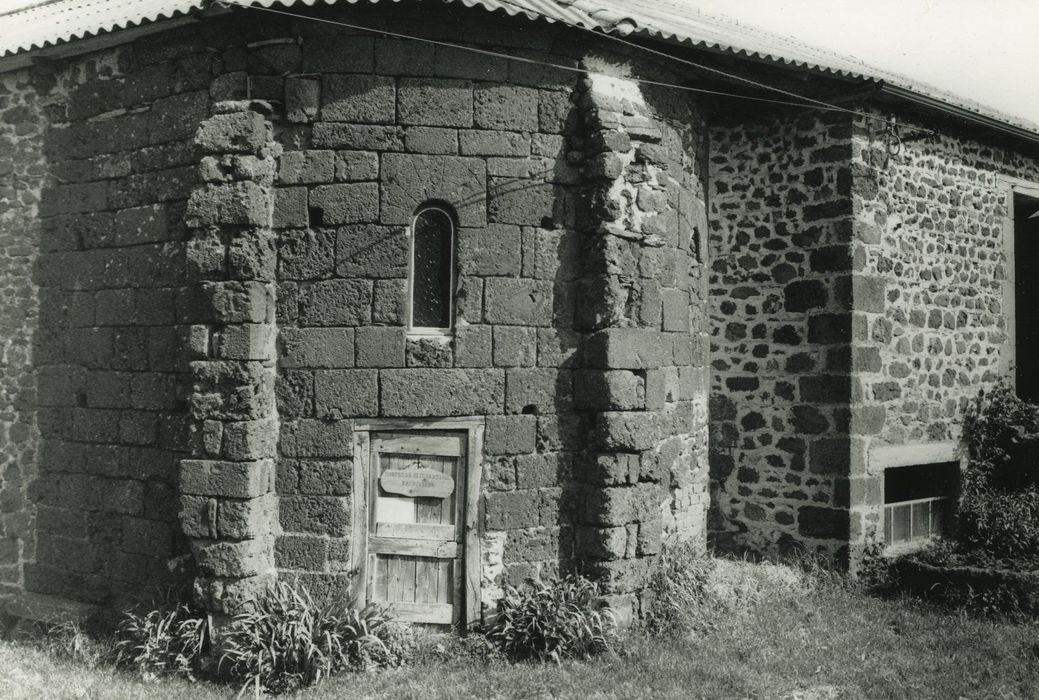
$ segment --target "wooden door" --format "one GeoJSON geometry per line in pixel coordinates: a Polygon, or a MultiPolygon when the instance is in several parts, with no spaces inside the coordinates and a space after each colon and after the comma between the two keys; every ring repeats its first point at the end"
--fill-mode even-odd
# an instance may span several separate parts
{"type": "Polygon", "coordinates": [[[459,432],[441,431],[387,432],[371,433],[370,454],[367,584],[367,600],[390,607],[397,618],[406,621],[437,624],[455,624],[462,621],[465,501],[467,435],[459,432]]]}

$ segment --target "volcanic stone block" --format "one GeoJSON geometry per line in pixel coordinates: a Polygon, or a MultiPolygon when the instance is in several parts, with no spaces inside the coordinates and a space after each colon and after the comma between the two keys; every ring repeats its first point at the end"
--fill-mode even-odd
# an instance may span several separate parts
{"type": "Polygon", "coordinates": [[[299,324],[307,326],[357,326],[369,323],[372,300],[372,283],[367,280],[329,280],[315,283],[304,287],[301,291],[299,324]]]}
{"type": "Polygon", "coordinates": [[[509,416],[491,416],[487,418],[486,430],[484,444],[487,454],[494,455],[523,454],[533,452],[536,448],[536,417],[531,415],[513,415],[509,416]]]}
{"type": "Polygon", "coordinates": [[[346,149],[368,151],[404,151],[404,133],[402,127],[326,122],[319,122],[313,126],[312,145],[318,148],[346,149]]]}
{"type": "Polygon", "coordinates": [[[408,284],[406,279],[380,279],[375,281],[372,311],[372,323],[383,325],[404,325],[406,321],[408,284]]]}
{"type": "Polygon", "coordinates": [[[340,227],[337,238],[335,259],[337,274],[347,277],[403,278],[407,275],[409,246],[406,228],[369,225],[340,227]]]}
{"type": "Polygon", "coordinates": [[[480,325],[460,325],[455,329],[454,340],[454,359],[456,367],[465,367],[484,368],[492,366],[492,327],[480,325]]]}
{"type": "Polygon", "coordinates": [[[372,416],[378,414],[378,378],[376,370],[327,370],[315,372],[315,405],[317,417],[323,419],[340,419],[346,417],[372,416]]]}
{"type": "Polygon", "coordinates": [[[340,181],[352,182],[365,181],[374,181],[378,179],[379,171],[379,158],[377,153],[364,151],[344,151],[336,153],[335,166],[335,180],[340,181]]]}
{"type": "Polygon", "coordinates": [[[335,231],[324,229],[308,229],[296,231],[284,231],[278,235],[278,280],[306,280],[319,279],[330,276],[334,268],[334,255],[336,236],[335,231]]]}
{"type": "Polygon", "coordinates": [[[320,368],[351,368],[354,363],[354,330],[350,328],[315,328],[301,329],[288,327],[281,329],[279,336],[279,366],[286,368],[297,367],[320,368]]]}
{"type": "Polygon", "coordinates": [[[595,410],[626,410],[641,409],[645,407],[645,384],[643,378],[633,372],[622,370],[582,370],[576,370],[574,377],[575,397],[575,405],[578,409],[595,410]]]}
{"type": "Polygon", "coordinates": [[[602,412],[597,415],[594,432],[596,444],[603,450],[608,451],[612,450],[634,452],[652,449],[660,438],[660,417],[654,412],[626,412],[602,412]]]}
{"type": "Polygon", "coordinates": [[[493,276],[519,276],[521,268],[521,234],[519,226],[503,225],[491,225],[482,229],[464,228],[459,231],[458,246],[458,262],[460,275],[493,276]]]}
{"type": "Polygon", "coordinates": [[[659,332],[647,329],[633,328],[608,328],[595,333],[586,339],[584,348],[585,360],[590,367],[609,369],[657,369],[664,363],[666,348],[659,332]]]}
{"type": "Polygon", "coordinates": [[[403,78],[399,84],[397,111],[400,124],[457,127],[471,127],[473,123],[473,90],[471,81],[448,79],[419,79],[403,78]]]}
{"type": "Polygon", "coordinates": [[[485,369],[415,369],[390,369],[381,371],[381,414],[390,417],[408,417],[501,414],[505,385],[504,371],[485,369]]]}
{"type": "Polygon", "coordinates": [[[486,224],[486,167],[484,159],[449,156],[385,154],[382,158],[381,173],[381,219],[385,223],[410,225],[414,212],[421,204],[434,200],[450,202],[455,208],[461,227],[480,227],[486,224]]]}
{"type": "Polygon", "coordinates": [[[532,490],[491,493],[486,495],[485,525],[488,530],[512,530],[532,527],[536,527],[539,523],[540,496],[537,490],[532,490]]]}
{"type": "Polygon", "coordinates": [[[304,187],[294,187],[292,188],[277,188],[274,192],[274,201],[272,217],[272,227],[277,228],[297,228],[306,227],[309,221],[308,214],[308,190],[304,187]]]}
{"type": "Polygon", "coordinates": [[[185,213],[185,223],[188,227],[197,228],[213,225],[248,225],[261,226],[270,224],[273,207],[273,200],[269,192],[255,182],[245,181],[218,185],[207,185],[192,192],[185,213]]]}
{"type": "Polygon", "coordinates": [[[353,456],[353,444],[352,423],[348,420],[329,421],[321,420],[304,419],[295,421],[282,421],[280,437],[280,451],[284,457],[348,458],[353,456]]]}
{"type": "Polygon", "coordinates": [[[234,498],[254,498],[267,493],[273,483],[274,467],[272,460],[261,460],[245,462],[234,462],[207,460],[182,460],[180,472],[180,492],[186,494],[234,498]]]}
{"type": "Polygon", "coordinates": [[[784,288],[785,300],[785,310],[792,312],[803,312],[812,309],[826,306],[828,299],[828,294],[825,284],[819,280],[801,280],[789,284],[784,288]]]}
{"type": "Polygon", "coordinates": [[[405,329],[401,327],[381,327],[369,326],[358,328],[355,334],[355,362],[358,367],[403,367],[405,363],[405,329]]]}
{"type": "Polygon", "coordinates": [[[264,116],[252,111],[241,111],[216,115],[203,122],[195,137],[195,141],[205,153],[223,154],[228,153],[256,153],[270,140],[270,126],[264,116]]]}
{"type": "Polygon", "coordinates": [[[886,418],[886,410],[884,405],[861,405],[852,407],[852,429],[855,434],[862,435],[870,435],[879,433],[884,429],[886,418]]]}
{"type": "Polygon", "coordinates": [[[395,82],[393,78],[374,75],[325,75],[323,81],[321,119],[325,121],[380,124],[393,124],[395,117],[395,82]]]}
{"type": "Polygon", "coordinates": [[[493,222],[537,226],[546,225],[546,221],[553,222],[555,218],[555,190],[553,184],[534,179],[492,177],[489,182],[488,219],[493,222]]]}
{"type": "Polygon", "coordinates": [[[479,84],[474,93],[474,114],[476,126],[485,129],[497,129],[513,131],[538,131],[538,111],[539,97],[537,89],[505,84],[490,84],[479,84]]]}
{"type": "Polygon", "coordinates": [[[320,210],[322,225],[376,222],[379,217],[379,192],[377,183],[345,183],[315,187],[309,194],[309,211],[320,210]]]}
{"type": "Polygon", "coordinates": [[[191,548],[197,566],[203,575],[236,578],[254,576],[268,571],[273,560],[273,540],[269,537],[235,541],[191,540],[191,548]]]}
{"type": "Polygon", "coordinates": [[[307,371],[285,370],[278,373],[276,384],[276,400],[279,416],[286,418],[308,418],[314,416],[313,403],[314,390],[313,385],[313,372],[307,371]]]}
{"type": "Polygon", "coordinates": [[[304,151],[287,151],[279,158],[278,173],[279,181],[284,184],[326,183],[332,181],[334,173],[335,153],[330,150],[306,150],[304,151]]]}
{"type": "Polygon", "coordinates": [[[812,473],[821,474],[831,474],[844,475],[848,473],[851,453],[850,440],[846,437],[813,440],[809,445],[809,468],[812,473]]]}
{"type": "Polygon", "coordinates": [[[492,156],[521,157],[530,155],[531,145],[529,135],[514,132],[502,131],[464,130],[458,135],[461,155],[478,156],[492,156]]]}
{"type": "Polygon", "coordinates": [[[334,536],[344,536],[350,534],[350,506],[349,499],[324,496],[289,496],[279,499],[279,521],[284,531],[289,532],[318,534],[334,536]]]}
{"type": "Polygon", "coordinates": [[[250,421],[228,422],[223,424],[223,437],[222,456],[226,459],[237,461],[250,461],[276,457],[277,425],[273,420],[250,421]]]}
{"type": "Polygon", "coordinates": [[[552,284],[547,281],[496,277],[485,280],[484,322],[496,324],[538,326],[549,326],[552,322],[552,284]]]}
{"type": "Polygon", "coordinates": [[[851,390],[851,378],[846,375],[816,375],[802,377],[798,380],[800,393],[802,401],[821,404],[840,403],[845,403],[850,400],[851,390]]]}
{"type": "Polygon", "coordinates": [[[319,109],[321,84],[319,80],[307,77],[286,77],[284,85],[285,97],[285,107],[286,117],[289,122],[302,123],[309,122],[316,118],[319,109]]]}
{"type": "Polygon", "coordinates": [[[494,330],[494,365],[503,367],[532,366],[536,363],[537,347],[537,337],[535,329],[523,326],[496,326],[494,330]]]}
{"type": "Polygon", "coordinates": [[[313,495],[330,495],[345,496],[350,495],[352,476],[351,462],[347,460],[330,461],[326,460],[301,460],[299,464],[299,474],[298,487],[299,493],[313,495]]]}
{"type": "Polygon", "coordinates": [[[573,405],[572,371],[560,370],[552,368],[515,368],[506,371],[506,412],[511,413],[520,413],[549,414],[567,412],[573,405]]]}
{"type": "Polygon", "coordinates": [[[849,343],[851,339],[851,314],[822,314],[814,315],[809,318],[809,327],[808,338],[810,343],[831,344],[849,343]]]}
{"type": "Polygon", "coordinates": [[[850,525],[848,510],[844,510],[810,506],[802,506],[798,511],[798,531],[802,536],[820,539],[848,540],[850,525]]]}
{"type": "Polygon", "coordinates": [[[408,152],[414,153],[455,155],[459,153],[459,135],[458,130],[445,128],[415,126],[405,129],[405,145],[408,152]]]}
{"type": "Polygon", "coordinates": [[[281,569],[291,569],[311,571],[320,571],[324,570],[327,554],[329,540],[324,537],[309,535],[282,535],[277,538],[275,544],[275,565],[281,569]]]}
{"type": "Polygon", "coordinates": [[[196,419],[245,420],[268,417],[273,407],[274,373],[259,362],[221,361],[199,361],[190,363],[196,388],[190,402],[192,414],[196,419]]]}

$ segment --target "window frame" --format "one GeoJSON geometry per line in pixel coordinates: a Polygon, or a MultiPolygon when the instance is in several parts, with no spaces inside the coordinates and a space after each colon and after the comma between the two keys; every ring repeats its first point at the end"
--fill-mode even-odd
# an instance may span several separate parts
{"type": "Polygon", "coordinates": [[[455,325],[455,289],[457,282],[457,227],[453,212],[444,206],[436,203],[431,203],[420,206],[412,217],[408,232],[409,243],[407,287],[407,336],[417,338],[453,338],[455,325]],[[449,280],[447,299],[449,324],[446,328],[414,326],[414,307],[415,257],[416,225],[420,216],[431,211],[440,212],[448,221],[450,228],[449,247],[450,251],[449,280]]]}

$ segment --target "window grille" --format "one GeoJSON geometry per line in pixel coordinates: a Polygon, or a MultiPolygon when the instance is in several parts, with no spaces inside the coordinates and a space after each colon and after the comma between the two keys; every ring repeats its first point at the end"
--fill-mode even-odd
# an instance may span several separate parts
{"type": "Polygon", "coordinates": [[[411,261],[409,273],[410,308],[409,317],[409,331],[414,334],[442,335],[450,332],[453,324],[453,291],[455,282],[454,241],[455,234],[453,217],[444,208],[428,206],[418,210],[413,220],[411,234],[411,261]]]}

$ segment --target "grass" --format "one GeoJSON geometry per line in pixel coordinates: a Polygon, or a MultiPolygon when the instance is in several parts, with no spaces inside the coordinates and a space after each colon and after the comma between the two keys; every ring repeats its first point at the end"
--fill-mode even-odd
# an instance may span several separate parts
{"type": "MultiPolygon", "coordinates": [[[[445,639],[426,638],[419,658],[407,668],[376,673],[341,676],[298,696],[310,700],[352,697],[391,698],[519,698],[538,697],[597,698],[669,697],[858,698],[1039,697],[1039,624],[985,619],[944,611],[912,599],[880,600],[835,584],[822,584],[805,589],[769,593],[766,586],[759,586],[752,596],[737,592],[745,602],[733,611],[718,614],[712,630],[695,639],[658,640],[635,633],[621,643],[618,654],[585,662],[537,665],[482,660],[462,650],[464,645],[445,639]]],[[[168,681],[148,684],[102,667],[91,669],[16,643],[0,642],[0,697],[178,698],[227,698],[228,687],[168,681]]],[[[753,578],[755,567],[737,564],[730,573],[739,579],[753,578]]]]}

